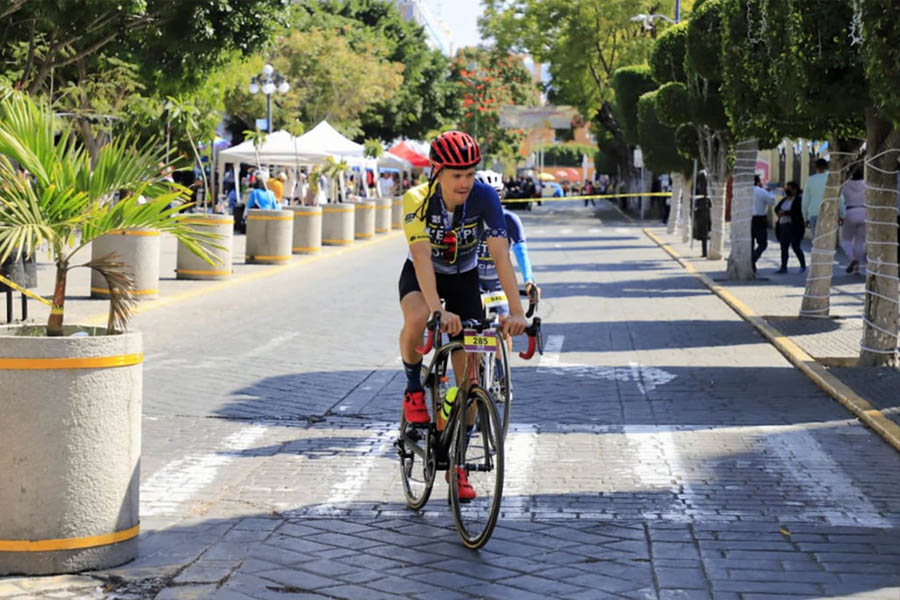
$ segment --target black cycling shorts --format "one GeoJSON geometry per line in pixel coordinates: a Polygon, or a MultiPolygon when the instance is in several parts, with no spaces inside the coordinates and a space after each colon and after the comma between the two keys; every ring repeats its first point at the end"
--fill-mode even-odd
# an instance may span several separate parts
{"type": "MultiPolygon", "coordinates": [[[[438,297],[444,300],[446,310],[456,314],[463,320],[483,318],[483,310],[479,282],[478,268],[457,274],[435,274],[438,297]]],[[[403,267],[399,281],[399,294],[401,301],[409,292],[421,291],[416,275],[413,262],[407,259],[403,267]]]]}

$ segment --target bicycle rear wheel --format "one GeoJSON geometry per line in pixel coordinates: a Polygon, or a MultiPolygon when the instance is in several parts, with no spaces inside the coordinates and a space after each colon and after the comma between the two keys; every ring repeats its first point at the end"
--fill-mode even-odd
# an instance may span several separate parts
{"type": "Polygon", "coordinates": [[[400,434],[397,444],[400,461],[400,469],[404,492],[408,506],[414,510],[419,510],[426,504],[430,496],[434,482],[435,470],[434,455],[430,433],[430,426],[426,427],[414,426],[408,423],[404,417],[401,421],[400,434]]]}
{"type": "Polygon", "coordinates": [[[469,392],[464,409],[456,415],[450,455],[450,498],[457,530],[466,546],[471,549],[481,548],[489,539],[498,519],[502,496],[504,459],[502,433],[492,398],[482,388],[476,387],[469,392]],[[458,470],[462,470],[476,494],[475,499],[465,500],[460,498],[458,470]]]}

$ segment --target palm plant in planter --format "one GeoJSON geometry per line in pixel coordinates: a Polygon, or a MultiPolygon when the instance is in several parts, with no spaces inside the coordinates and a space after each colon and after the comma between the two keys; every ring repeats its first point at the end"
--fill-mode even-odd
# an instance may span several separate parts
{"type": "Polygon", "coordinates": [[[48,574],[111,567],[136,556],[139,522],[142,374],[143,355],[140,332],[124,331],[133,301],[133,282],[128,268],[115,253],[96,258],[82,265],[74,264],[76,252],[99,237],[120,230],[147,228],[170,233],[207,261],[216,236],[191,230],[171,204],[185,189],[163,181],[160,168],[166,166],[166,153],[124,136],[104,146],[93,161],[66,122],[57,120],[49,109],[18,92],[0,89],[0,261],[9,256],[32,255],[46,244],[57,269],[51,311],[46,327],[0,326],[0,403],[6,415],[0,421],[0,439],[5,440],[0,462],[5,484],[0,487],[0,573],[48,574]],[[108,328],[63,327],[68,272],[77,266],[86,266],[105,276],[111,296],[108,328]],[[65,336],[74,330],[89,334],[77,337],[65,336]],[[116,191],[122,199],[113,202],[116,191]]]}
{"type": "Polygon", "coordinates": [[[123,136],[102,147],[93,166],[87,149],[80,145],[72,129],[49,110],[22,93],[6,90],[0,101],[0,262],[11,255],[33,255],[40,246],[47,244],[57,270],[51,311],[46,330],[48,336],[62,336],[68,271],[83,265],[104,275],[112,293],[107,331],[113,333],[124,330],[133,305],[132,282],[126,267],[114,253],[81,265],[72,264],[75,253],[103,234],[133,228],[149,228],[172,234],[198,255],[208,260],[207,251],[215,246],[213,236],[195,231],[182,223],[183,219],[171,202],[183,194],[184,188],[163,180],[160,165],[166,163],[166,154],[152,143],[138,144],[131,137],[123,136]],[[123,197],[117,202],[111,201],[116,191],[123,197]]]}

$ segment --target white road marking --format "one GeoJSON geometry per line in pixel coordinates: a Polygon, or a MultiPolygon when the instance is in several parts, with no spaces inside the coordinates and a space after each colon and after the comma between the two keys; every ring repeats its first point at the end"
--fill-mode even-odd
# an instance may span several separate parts
{"type": "Polygon", "coordinates": [[[364,489],[377,462],[391,446],[397,431],[395,423],[384,429],[380,428],[367,438],[362,438],[363,442],[347,452],[348,456],[353,456],[352,467],[346,471],[343,479],[332,487],[325,501],[313,508],[310,513],[320,515],[340,515],[342,508],[347,508],[360,496],[360,492],[364,489]]]}
{"type": "Polygon", "coordinates": [[[572,229],[570,228],[567,228],[560,230],[560,233],[563,234],[568,234],[572,232],[572,229]]]}
{"type": "Polygon", "coordinates": [[[521,514],[530,512],[530,500],[531,494],[541,491],[533,488],[533,481],[535,454],[539,442],[537,426],[532,424],[520,425],[511,424],[507,434],[507,438],[504,448],[505,466],[502,508],[504,513],[521,514]]]}
{"type": "Polygon", "coordinates": [[[622,382],[634,381],[642,394],[655,389],[675,379],[676,375],[655,367],[649,367],[631,362],[629,368],[619,367],[599,366],[561,362],[560,357],[564,336],[558,335],[549,335],[545,346],[545,350],[538,367],[538,372],[542,371],[562,375],[622,382]]]}
{"type": "Polygon", "coordinates": [[[773,470],[784,477],[789,477],[803,487],[805,495],[819,506],[801,513],[801,518],[812,520],[823,518],[830,524],[836,526],[863,526],[877,528],[889,528],[892,524],[879,515],[878,510],[837,463],[827,454],[807,430],[793,429],[785,432],[783,428],[761,427],[767,434],[761,439],[777,456],[779,464],[773,465],[773,470]]]}
{"type": "Polygon", "coordinates": [[[254,425],[240,430],[226,438],[221,445],[222,451],[190,455],[170,462],[143,482],[141,486],[140,511],[141,516],[151,516],[183,514],[183,506],[205,487],[214,481],[219,470],[239,456],[240,452],[249,448],[264,434],[267,428],[261,425],[254,425]]]}

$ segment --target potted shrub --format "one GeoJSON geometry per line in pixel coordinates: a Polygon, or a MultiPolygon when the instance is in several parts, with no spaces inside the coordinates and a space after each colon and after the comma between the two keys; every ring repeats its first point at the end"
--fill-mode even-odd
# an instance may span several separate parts
{"type": "Polygon", "coordinates": [[[0,326],[0,402],[5,416],[0,421],[0,469],[5,483],[0,488],[0,575],[13,573],[40,574],[109,567],[135,557],[138,522],[142,349],[140,333],[125,330],[134,298],[128,268],[115,254],[74,265],[76,252],[103,234],[144,227],[172,234],[202,257],[214,246],[212,236],[189,228],[172,205],[185,189],[163,181],[159,165],[167,156],[152,143],[138,144],[134,138],[122,136],[102,148],[93,163],[67,123],[56,119],[49,108],[16,91],[4,90],[0,92],[0,261],[11,256],[30,256],[46,244],[56,268],[51,312],[46,325],[0,326]],[[64,324],[68,271],[81,265],[101,273],[111,291],[107,328],[64,324]],[[120,192],[125,199],[113,203],[113,192],[120,192]]]}

